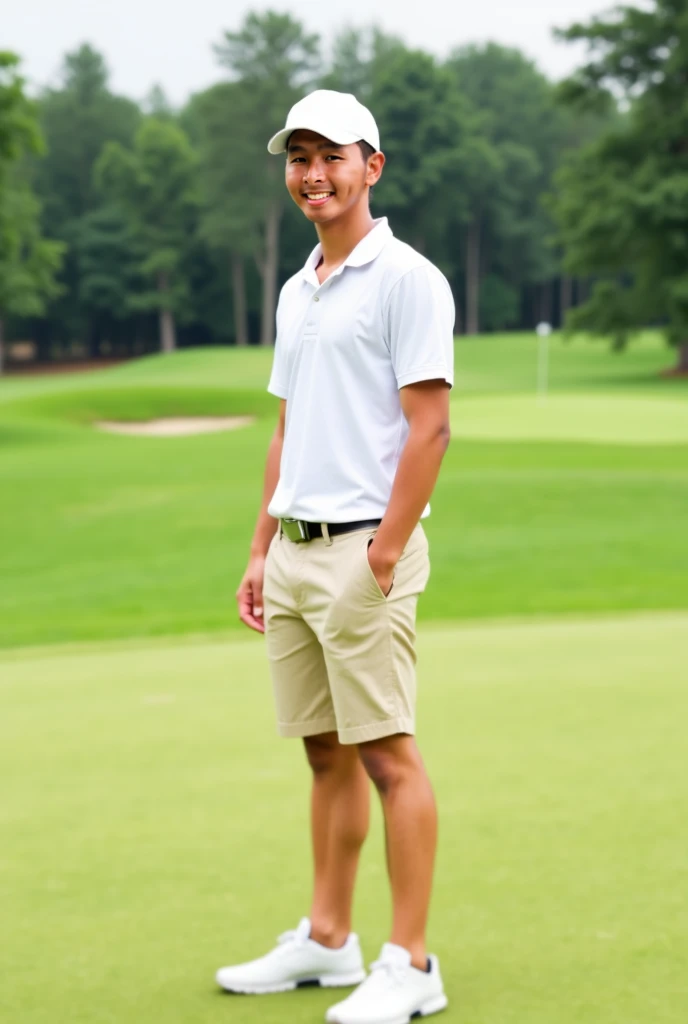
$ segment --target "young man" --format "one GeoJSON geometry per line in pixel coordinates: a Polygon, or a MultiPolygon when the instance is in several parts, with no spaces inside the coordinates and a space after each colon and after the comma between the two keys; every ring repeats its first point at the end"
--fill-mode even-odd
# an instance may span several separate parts
{"type": "Polygon", "coordinates": [[[237,593],[240,616],[245,625],[265,633],[281,735],[302,738],[313,774],[312,833],[315,878],[311,913],[264,958],[218,971],[217,982],[230,992],[259,993],[286,991],[305,983],[359,988],[326,1013],[332,1024],[398,1024],[445,1009],[447,1002],[436,957],[427,955],[425,939],[438,825],[434,797],[415,740],[415,606],[429,576],[428,544],[421,526],[449,439],[449,390],[453,382],[453,301],[446,279],[427,259],[394,238],[386,220],[371,218],[368,193],[380,178],[385,161],[373,115],[352,96],[322,89],[296,104],[268,147],[271,154],[286,152],[286,184],[291,197],[315,227],[320,242],[301,271],[283,286],[277,313],[277,339],[269,391],[281,400],[279,422],[269,448],[263,499],[246,572],[237,593]],[[359,853],[368,829],[370,779],[376,785],[384,812],[393,915],[391,937],[366,978],[358,938],[351,931],[352,898],[359,853]]]}

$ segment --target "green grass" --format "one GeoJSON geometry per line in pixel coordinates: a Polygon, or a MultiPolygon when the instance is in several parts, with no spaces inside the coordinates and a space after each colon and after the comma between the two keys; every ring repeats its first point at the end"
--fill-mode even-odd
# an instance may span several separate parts
{"type": "MultiPolygon", "coordinates": [[[[263,644],[236,625],[233,594],[245,563],[277,401],[264,394],[272,353],[214,349],[150,358],[98,373],[0,379],[0,617],[0,894],[3,928],[0,1018],[27,1024],[228,1024],[316,1023],[337,995],[310,991],[256,1000],[217,995],[212,980],[215,967],[257,953],[307,911],[310,879],[307,816],[308,773],[299,746],[277,740],[263,644]],[[99,433],[94,419],[253,413],[255,425],[233,433],[169,439],[128,438],[99,433]]],[[[454,435],[427,523],[434,573],[421,605],[419,739],[439,796],[442,824],[431,933],[453,1005],[443,1019],[470,1024],[681,1024],[687,1019],[688,891],[685,746],[688,598],[686,381],[662,379],[672,357],[650,333],[625,356],[583,339],[552,342],[550,397],[534,397],[537,345],[531,336],[460,340],[452,412],[454,435]]],[[[388,935],[389,910],[379,810],[361,867],[355,919],[370,961],[388,935]]]]}
{"type": "MultiPolygon", "coordinates": [[[[5,540],[0,551],[0,643],[1,647],[133,636],[195,633],[237,628],[233,595],[244,567],[261,488],[263,462],[278,403],[264,392],[271,355],[270,351],[187,350],[170,357],[152,357],[98,373],[0,380],[0,529],[5,540]],[[232,433],[171,440],[104,436],[89,424],[100,418],[134,419],[200,413],[256,414],[255,426],[232,433]]],[[[688,547],[683,540],[683,513],[688,504],[688,392],[684,382],[661,379],[671,354],[651,335],[622,357],[587,339],[552,343],[552,393],[545,401],[523,391],[528,380],[533,386],[537,344],[530,337],[461,340],[457,345],[457,381],[452,406],[455,439],[446,458],[427,528],[433,552],[433,580],[420,611],[422,621],[687,607],[688,547]]]]}
{"type": "MultiPolygon", "coordinates": [[[[0,773],[3,779],[0,899],[3,910],[3,1020],[34,1024],[151,1024],[274,1024],[319,1022],[335,995],[311,990],[256,1000],[216,995],[212,978],[216,966],[264,951],[275,935],[307,913],[310,873],[307,820],[307,769],[298,745],[277,740],[262,643],[245,641],[125,643],[70,650],[22,650],[0,655],[0,773]]],[[[685,965],[688,954],[688,834],[685,729],[688,707],[685,666],[686,613],[612,619],[425,629],[420,631],[420,739],[437,791],[443,819],[430,944],[440,955],[452,1006],[442,1020],[482,1024],[684,1024],[688,1014],[685,965]]],[[[389,910],[379,812],[362,863],[355,918],[369,961],[387,937],[389,910]]]]}
{"type": "Polygon", "coordinates": [[[454,402],[452,424],[453,437],[462,440],[490,440],[562,442],[583,442],[606,444],[639,445],[688,444],[688,401],[681,395],[670,397],[583,393],[556,393],[548,396],[520,395],[473,397],[454,402]]]}
{"type": "MultiPolygon", "coordinates": [[[[272,350],[248,349],[201,348],[182,350],[171,357],[149,356],[97,373],[63,374],[34,377],[11,376],[0,379],[0,402],[35,395],[118,387],[124,389],[144,385],[167,387],[220,387],[232,389],[263,390],[267,382],[272,358],[272,350]]],[[[626,353],[615,353],[601,340],[581,337],[566,342],[555,333],[550,341],[550,372],[552,386],[557,390],[623,388],[685,393],[685,382],[660,379],[662,372],[671,368],[675,357],[656,334],[648,331],[626,353]]],[[[538,343],[533,334],[506,334],[458,340],[456,348],[457,366],[455,392],[485,394],[532,391],[536,386],[538,343]]]]}
{"type": "Polygon", "coordinates": [[[81,387],[72,391],[62,391],[23,398],[14,402],[10,409],[12,420],[33,421],[48,425],[56,421],[84,425],[91,425],[101,419],[116,418],[121,420],[142,421],[159,417],[209,415],[236,415],[253,414],[266,416],[274,412],[275,400],[264,391],[223,389],[219,387],[185,385],[177,384],[173,386],[138,384],[134,387],[105,387],[100,381],[100,386],[89,389],[81,387]]]}

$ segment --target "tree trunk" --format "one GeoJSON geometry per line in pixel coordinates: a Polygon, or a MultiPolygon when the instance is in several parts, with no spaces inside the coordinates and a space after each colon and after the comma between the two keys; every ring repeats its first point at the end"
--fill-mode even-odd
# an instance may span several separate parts
{"type": "Polygon", "coordinates": [[[168,304],[169,283],[168,274],[161,273],[158,277],[158,287],[161,297],[161,304],[159,310],[159,323],[160,345],[162,353],[168,353],[173,352],[176,348],[176,332],[174,318],[168,304]]]}
{"type": "Polygon", "coordinates": [[[688,340],[678,347],[678,359],[676,367],[676,372],[682,374],[688,374],[688,340]]]}
{"type": "Polygon", "coordinates": [[[244,263],[242,257],[236,253],[231,254],[231,270],[234,318],[235,341],[237,346],[248,346],[248,323],[244,263]]]}
{"type": "Polygon", "coordinates": [[[573,283],[572,278],[568,275],[562,274],[560,285],[560,309],[561,325],[563,326],[565,322],[567,312],[572,307],[573,293],[573,283]]]}
{"type": "Polygon", "coordinates": [[[551,282],[544,282],[540,287],[540,299],[539,303],[540,309],[540,322],[551,323],[552,311],[552,291],[551,282]]]}
{"type": "Polygon", "coordinates": [[[4,321],[0,315],[0,376],[3,372],[4,368],[4,321]]]}
{"type": "Polygon", "coordinates": [[[480,283],[480,262],[481,228],[479,219],[476,219],[469,227],[467,235],[466,260],[466,295],[465,328],[467,336],[478,334],[480,325],[479,318],[480,283]]]}
{"type": "Polygon", "coordinates": [[[274,345],[275,335],[275,320],[277,293],[277,279],[279,252],[279,233],[282,210],[282,204],[280,200],[272,200],[268,208],[265,223],[265,233],[264,258],[259,266],[261,270],[263,289],[261,319],[261,345],[268,346],[274,345]]]}

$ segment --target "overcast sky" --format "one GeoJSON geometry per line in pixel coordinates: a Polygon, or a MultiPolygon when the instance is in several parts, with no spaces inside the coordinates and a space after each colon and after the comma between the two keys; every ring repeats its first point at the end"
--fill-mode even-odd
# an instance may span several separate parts
{"type": "MultiPolygon", "coordinates": [[[[113,89],[141,100],[155,82],[161,84],[174,104],[182,103],[188,95],[221,78],[211,48],[225,30],[237,28],[250,5],[221,0],[81,0],[1,0],[0,48],[17,51],[23,60],[23,70],[33,86],[57,84],[63,54],[87,40],[107,56],[113,89]]],[[[374,21],[387,31],[402,36],[408,44],[424,48],[441,56],[457,45],[493,40],[525,50],[550,77],[561,78],[583,57],[580,48],[553,42],[551,29],[607,10],[612,5],[604,0],[348,0],[339,4],[318,0],[293,0],[288,4],[277,2],[253,7],[287,10],[328,41],[343,24],[366,25],[374,21]]]]}

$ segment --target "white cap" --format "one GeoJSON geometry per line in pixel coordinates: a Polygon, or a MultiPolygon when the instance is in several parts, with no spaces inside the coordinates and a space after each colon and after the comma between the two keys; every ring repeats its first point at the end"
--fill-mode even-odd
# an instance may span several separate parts
{"type": "Polygon", "coordinates": [[[377,152],[380,148],[379,130],[372,113],[351,94],[328,90],[317,90],[296,103],[289,112],[285,127],[271,138],[268,144],[268,151],[272,154],[279,154],[286,151],[288,138],[295,130],[309,130],[321,135],[339,145],[347,145],[363,140],[370,144],[377,152]]]}

